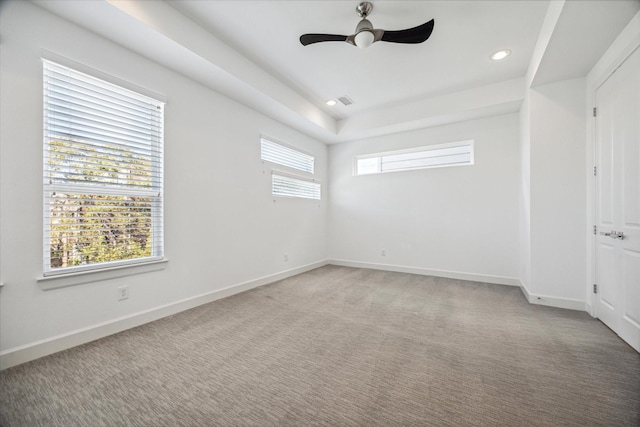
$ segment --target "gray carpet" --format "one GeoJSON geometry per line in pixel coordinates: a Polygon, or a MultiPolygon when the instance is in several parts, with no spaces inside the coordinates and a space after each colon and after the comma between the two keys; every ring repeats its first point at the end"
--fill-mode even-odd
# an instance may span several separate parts
{"type": "Polygon", "coordinates": [[[3,426],[449,426],[590,426],[640,426],[640,355],[587,313],[529,305],[518,288],[414,275],[332,266],[328,266],[184,312],[119,334],[0,372],[0,421],[3,426]]]}

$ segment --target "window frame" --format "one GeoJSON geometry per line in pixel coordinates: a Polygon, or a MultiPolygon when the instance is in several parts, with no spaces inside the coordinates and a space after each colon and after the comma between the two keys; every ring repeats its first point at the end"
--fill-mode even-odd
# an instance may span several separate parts
{"type": "Polygon", "coordinates": [[[359,155],[353,157],[353,176],[363,176],[376,175],[388,173],[414,171],[419,170],[450,167],[467,166],[471,166],[475,164],[475,140],[466,140],[418,147],[374,153],[359,155]],[[382,170],[382,159],[385,157],[441,150],[469,146],[469,153],[470,157],[469,162],[461,163],[438,164],[406,168],[401,168],[389,170],[382,170]],[[358,160],[377,159],[377,171],[366,173],[358,173],[358,160]]]}
{"type": "Polygon", "coordinates": [[[290,144],[284,143],[276,139],[264,135],[260,135],[260,158],[263,165],[270,164],[271,196],[275,198],[298,199],[318,201],[322,200],[322,185],[320,181],[315,178],[315,170],[316,156],[308,152],[290,144]],[[296,154],[310,158],[311,170],[297,167],[289,163],[282,163],[265,158],[263,149],[265,142],[293,152],[296,154]],[[274,191],[276,184],[276,180],[278,176],[283,178],[312,184],[317,187],[317,199],[314,191],[307,192],[303,191],[297,194],[279,194],[274,191]],[[308,197],[311,193],[312,197],[308,197]]]}
{"type": "Polygon", "coordinates": [[[320,201],[322,196],[322,187],[319,181],[312,177],[308,177],[290,173],[274,169],[271,170],[272,195],[274,197],[279,197],[293,199],[297,198],[311,200],[320,201]],[[298,182],[311,184],[311,186],[317,186],[317,197],[307,197],[305,192],[300,192],[297,194],[278,194],[274,193],[275,177],[280,177],[298,182]]]}
{"type": "MultiPolygon", "coordinates": [[[[149,95],[148,91],[101,72],[43,51],[43,242],[43,276],[38,281],[102,272],[113,275],[114,270],[136,266],[150,265],[144,271],[152,271],[165,266],[155,266],[166,262],[164,255],[164,128],[165,124],[164,109],[166,102],[158,97],[149,95]],[[50,164],[51,142],[62,138],[53,138],[49,135],[50,131],[48,116],[56,111],[50,109],[48,88],[51,83],[48,74],[57,71],[69,70],[70,80],[78,82],[85,78],[98,87],[105,90],[107,95],[120,94],[151,105],[145,111],[155,108],[158,120],[153,125],[149,125],[149,132],[156,136],[149,144],[149,180],[151,184],[148,188],[127,188],[121,184],[109,184],[102,181],[98,184],[59,182],[53,182],[49,176],[52,171],[50,164]],[[56,191],[72,195],[137,197],[149,199],[150,245],[151,255],[147,256],[61,267],[51,267],[51,208],[56,191]],[[158,160],[150,160],[155,156],[158,160]]],[[[83,139],[72,132],[68,134],[69,141],[89,147],[106,150],[109,146],[83,139]],[[79,141],[73,142],[74,135],[79,141]]],[[[131,141],[123,139],[130,144],[122,144],[125,148],[123,152],[135,148],[131,141]]],[[[126,206],[127,200],[115,200],[116,209],[119,202],[126,206]]],[[[73,116],[76,120],[81,116],[73,116]]]]}
{"type": "Polygon", "coordinates": [[[262,162],[267,162],[274,165],[278,165],[278,167],[285,167],[300,173],[315,175],[315,156],[312,154],[289,144],[284,143],[276,139],[262,135],[260,137],[260,157],[262,162]],[[266,142],[294,152],[297,154],[311,158],[311,169],[308,170],[294,166],[290,164],[282,163],[272,160],[263,158],[263,143],[266,142]]]}

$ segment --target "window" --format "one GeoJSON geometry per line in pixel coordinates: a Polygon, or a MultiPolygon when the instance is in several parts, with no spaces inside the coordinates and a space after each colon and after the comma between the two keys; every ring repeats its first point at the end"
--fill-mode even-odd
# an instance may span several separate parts
{"type": "Polygon", "coordinates": [[[310,176],[294,174],[273,170],[271,175],[272,185],[272,195],[276,196],[293,197],[308,199],[321,200],[321,184],[313,178],[315,158],[310,155],[297,150],[272,141],[263,137],[261,139],[261,160],[268,162],[273,163],[300,171],[310,176]]]}
{"type": "Polygon", "coordinates": [[[164,103],[55,63],[44,60],[44,275],[108,267],[124,264],[163,259],[163,125],[164,103]]]}
{"type": "Polygon", "coordinates": [[[470,165],[474,164],[473,141],[466,141],[447,144],[443,144],[397,151],[359,156],[355,158],[355,175],[361,175],[429,168],[451,166],[470,165]]]}
{"type": "Polygon", "coordinates": [[[314,173],[314,157],[296,150],[274,142],[263,137],[261,140],[261,160],[278,164],[312,174],[314,173]]]}
{"type": "Polygon", "coordinates": [[[299,177],[287,176],[278,172],[272,172],[272,194],[278,196],[282,196],[297,197],[311,199],[320,200],[321,196],[321,187],[319,183],[315,182],[311,179],[306,179],[299,177]]]}

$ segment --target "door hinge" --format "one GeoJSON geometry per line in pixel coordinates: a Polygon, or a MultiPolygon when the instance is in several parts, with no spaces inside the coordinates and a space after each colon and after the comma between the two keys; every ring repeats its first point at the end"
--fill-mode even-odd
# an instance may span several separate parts
{"type": "Polygon", "coordinates": [[[593,117],[596,117],[597,113],[597,108],[595,107],[593,107],[593,117]]]}
{"type": "Polygon", "coordinates": [[[596,294],[597,294],[597,284],[593,284],[593,293],[596,294]]]}
{"type": "Polygon", "coordinates": [[[593,175],[596,176],[597,176],[597,166],[594,166],[593,169],[593,175]]]}
{"type": "Polygon", "coordinates": [[[596,235],[597,233],[597,227],[595,224],[593,227],[593,234],[596,235]]]}

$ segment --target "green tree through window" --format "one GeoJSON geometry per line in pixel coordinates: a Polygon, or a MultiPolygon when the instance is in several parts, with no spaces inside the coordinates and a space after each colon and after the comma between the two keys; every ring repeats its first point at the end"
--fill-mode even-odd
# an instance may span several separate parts
{"type": "MultiPolygon", "coordinates": [[[[65,267],[147,257],[151,256],[151,207],[152,199],[147,197],[116,196],[85,193],[81,194],[69,194],[56,191],[52,196],[50,202],[50,260],[52,268],[65,267]]],[[[93,147],[80,143],[57,141],[50,141],[50,158],[52,175],[63,174],[67,180],[104,183],[109,182],[121,186],[151,185],[151,165],[149,161],[137,157],[128,150],[129,162],[122,165],[115,156],[99,152],[93,147]]],[[[105,147],[107,152],[114,147],[105,147]]]]}
{"type": "Polygon", "coordinates": [[[45,272],[77,267],[162,256],[162,105],[156,101],[151,102],[145,97],[67,68],[45,61],[45,272]]]}

